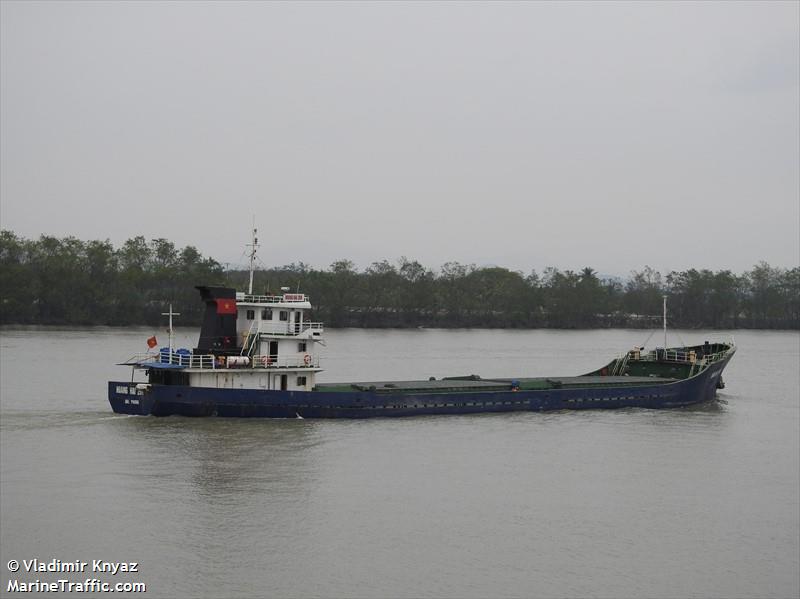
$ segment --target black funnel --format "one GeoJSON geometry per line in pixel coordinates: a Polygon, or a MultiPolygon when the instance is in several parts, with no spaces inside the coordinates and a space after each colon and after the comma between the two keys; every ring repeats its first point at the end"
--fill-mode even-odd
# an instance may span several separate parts
{"type": "Polygon", "coordinates": [[[195,353],[228,353],[238,349],[238,340],[236,326],[237,313],[236,302],[236,291],[232,288],[197,286],[203,301],[207,304],[197,348],[195,348],[195,353]]]}

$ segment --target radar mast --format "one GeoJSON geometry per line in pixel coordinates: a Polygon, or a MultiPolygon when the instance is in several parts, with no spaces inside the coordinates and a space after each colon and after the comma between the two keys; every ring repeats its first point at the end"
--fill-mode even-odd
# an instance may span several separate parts
{"type": "Polygon", "coordinates": [[[249,259],[249,279],[248,294],[253,295],[253,279],[255,262],[255,258],[258,246],[257,231],[255,227],[255,217],[252,232],[252,242],[246,246],[250,248],[249,259]]]}

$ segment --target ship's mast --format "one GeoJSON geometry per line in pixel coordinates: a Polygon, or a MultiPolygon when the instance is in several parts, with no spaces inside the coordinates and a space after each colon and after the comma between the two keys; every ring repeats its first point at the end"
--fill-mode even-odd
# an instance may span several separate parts
{"type": "Polygon", "coordinates": [[[664,348],[667,349],[667,295],[663,295],[663,321],[664,343],[664,348]]]}
{"type": "Polygon", "coordinates": [[[169,313],[160,313],[163,315],[169,315],[169,327],[168,331],[169,335],[169,348],[170,356],[172,355],[173,341],[173,316],[177,316],[181,314],[173,312],[172,304],[170,302],[169,307],[169,313]]]}
{"type": "Polygon", "coordinates": [[[253,282],[255,259],[257,248],[258,247],[257,230],[255,227],[255,217],[254,219],[254,225],[252,231],[252,243],[247,245],[250,249],[250,254],[249,279],[248,294],[252,296],[253,290],[253,282]]]}

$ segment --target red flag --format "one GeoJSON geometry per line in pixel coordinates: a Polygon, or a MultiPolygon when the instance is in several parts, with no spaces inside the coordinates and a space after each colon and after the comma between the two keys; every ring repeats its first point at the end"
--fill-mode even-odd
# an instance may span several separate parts
{"type": "Polygon", "coordinates": [[[157,344],[157,340],[155,335],[147,339],[147,344],[149,348],[154,348],[157,344]]]}
{"type": "Polygon", "coordinates": [[[236,302],[235,299],[229,298],[216,299],[217,307],[217,314],[236,314],[237,312],[236,302]]]}

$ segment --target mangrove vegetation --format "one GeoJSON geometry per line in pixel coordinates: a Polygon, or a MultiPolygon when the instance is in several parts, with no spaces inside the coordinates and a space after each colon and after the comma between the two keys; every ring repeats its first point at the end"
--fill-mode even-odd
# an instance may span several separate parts
{"type": "MultiPolygon", "coordinates": [[[[300,263],[260,270],[256,276],[256,293],[277,293],[283,287],[312,296],[316,318],[333,327],[474,327],[541,328],[652,327],[660,323],[663,295],[668,297],[671,326],[683,328],[800,328],[800,268],[775,268],[762,261],[743,273],[697,269],[662,274],[646,266],[623,279],[602,277],[590,267],[575,271],[550,267],[541,272],[523,273],[496,266],[486,267],[449,262],[435,270],[403,257],[395,263],[383,260],[359,270],[350,260],[339,260],[322,270],[300,263]]],[[[203,309],[194,285],[219,285],[246,289],[248,272],[228,269],[191,246],[179,248],[167,240],[136,237],[115,248],[109,241],[43,236],[35,240],[21,238],[9,231],[0,231],[0,324],[87,325],[164,324],[161,314],[171,302],[183,325],[199,325],[203,309]]]]}

